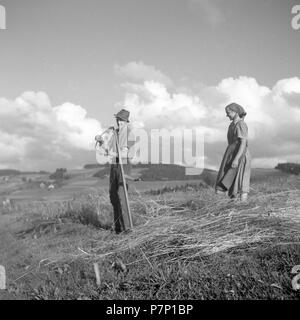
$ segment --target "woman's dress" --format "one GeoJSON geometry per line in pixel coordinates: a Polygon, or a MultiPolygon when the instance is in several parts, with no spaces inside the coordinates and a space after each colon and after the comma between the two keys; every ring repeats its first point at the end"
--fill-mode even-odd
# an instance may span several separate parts
{"type": "Polygon", "coordinates": [[[248,128],[244,120],[240,119],[237,123],[232,121],[228,129],[227,137],[228,145],[222,160],[220,168],[218,174],[216,182],[216,190],[227,191],[230,197],[234,197],[241,193],[248,193],[250,188],[251,160],[250,153],[248,147],[248,128]],[[239,150],[240,143],[241,139],[246,139],[246,143],[244,151],[242,155],[239,160],[237,168],[232,168],[231,165],[235,157],[239,150]]]}

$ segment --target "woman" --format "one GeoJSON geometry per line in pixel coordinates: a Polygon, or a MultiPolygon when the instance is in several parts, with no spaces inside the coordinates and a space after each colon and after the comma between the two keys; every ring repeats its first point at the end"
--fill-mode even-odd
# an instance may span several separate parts
{"type": "Polygon", "coordinates": [[[239,105],[235,103],[230,103],[225,109],[227,117],[231,120],[227,135],[228,145],[222,160],[216,182],[216,193],[223,193],[228,192],[228,194],[231,198],[235,198],[239,197],[243,201],[247,200],[250,184],[250,165],[251,159],[248,147],[248,128],[244,120],[246,113],[244,109],[239,105]]]}

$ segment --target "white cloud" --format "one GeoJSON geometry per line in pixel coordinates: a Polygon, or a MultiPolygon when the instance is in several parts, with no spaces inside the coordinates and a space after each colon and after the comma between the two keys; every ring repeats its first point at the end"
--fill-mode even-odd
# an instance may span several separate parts
{"type": "MultiPolygon", "coordinates": [[[[253,166],[273,167],[279,161],[289,161],[300,162],[300,78],[281,79],[271,88],[261,85],[254,78],[244,77],[223,79],[216,86],[196,86],[187,90],[183,88],[169,87],[164,83],[152,79],[146,80],[140,78],[133,81],[131,76],[122,85],[126,93],[122,105],[126,106],[131,113],[131,121],[146,129],[166,129],[201,128],[205,133],[205,165],[217,168],[226,147],[226,133],[229,122],[225,115],[224,107],[229,103],[234,101],[243,105],[247,112],[246,121],[249,128],[249,145],[253,160],[253,166]]],[[[95,119],[88,117],[87,111],[82,107],[69,102],[64,103],[58,106],[53,106],[47,94],[43,92],[26,92],[14,100],[0,97],[0,168],[10,167],[23,170],[52,169],[64,165],[68,167],[81,166],[85,163],[86,159],[94,159],[94,136],[102,131],[101,124],[95,119]]]]}
{"type": "Polygon", "coordinates": [[[94,136],[102,131],[101,124],[96,120],[88,117],[85,109],[77,105],[68,102],[53,108],[47,94],[43,92],[26,92],[14,100],[9,100],[4,98],[0,98],[0,166],[17,168],[23,170],[52,169],[64,162],[69,161],[71,166],[76,163],[76,154],[84,152],[92,151],[94,146],[94,136]]]}
{"type": "Polygon", "coordinates": [[[168,86],[172,85],[172,80],[159,70],[157,69],[153,66],[144,64],[143,62],[137,62],[133,61],[126,64],[126,65],[122,66],[115,64],[114,68],[115,72],[118,76],[122,76],[133,80],[145,80],[143,81],[151,80],[159,82],[164,84],[168,86]]]}
{"type": "Polygon", "coordinates": [[[80,106],[69,103],[64,103],[63,105],[53,108],[53,110],[56,115],[58,122],[66,126],[66,138],[70,145],[79,149],[84,150],[92,150],[94,145],[94,141],[92,139],[96,134],[100,132],[101,128],[100,124],[97,120],[87,117],[87,111],[80,106]]]}
{"type": "Polygon", "coordinates": [[[183,128],[200,128],[204,130],[206,144],[205,149],[206,163],[217,168],[226,146],[226,136],[229,120],[225,116],[225,106],[232,101],[243,105],[247,113],[245,120],[249,128],[249,145],[255,166],[266,166],[273,167],[275,162],[279,159],[286,161],[300,161],[300,108],[294,104],[300,101],[300,78],[294,78],[279,80],[272,89],[258,83],[254,78],[244,76],[237,78],[230,78],[224,79],[215,86],[207,87],[203,85],[200,89],[194,91],[168,88],[162,83],[155,81],[147,81],[123,84],[125,95],[123,104],[131,111],[131,119],[146,129],[157,129],[166,128],[170,129],[183,128]]]}
{"type": "Polygon", "coordinates": [[[195,125],[204,115],[205,110],[201,108],[201,104],[197,96],[190,96],[184,93],[176,93],[172,94],[168,92],[166,87],[160,83],[152,81],[145,81],[141,86],[127,86],[128,89],[133,89],[132,92],[128,92],[126,95],[124,104],[132,113],[131,117],[136,121],[143,123],[145,127],[153,128],[166,127],[170,128],[177,127],[184,127],[188,123],[194,122],[195,125]]]}

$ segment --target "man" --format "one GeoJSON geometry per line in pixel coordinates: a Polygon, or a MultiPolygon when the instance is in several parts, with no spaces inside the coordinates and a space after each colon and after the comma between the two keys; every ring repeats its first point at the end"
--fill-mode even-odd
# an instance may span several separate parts
{"type": "MultiPolygon", "coordinates": [[[[116,139],[118,138],[120,155],[122,164],[123,164],[124,176],[126,180],[139,181],[139,178],[134,178],[130,176],[131,170],[131,166],[128,155],[129,151],[128,141],[129,129],[129,111],[122,109],[115,116],[117,123],[117,130],[112,127],[108,129],[115,130],[115,134],[113,134],[107,143],[106,150],[106,155],[112,157],[110,168],[109,187],[110,200],[113,206],[114,216],[115,232],[118,233],[125,231],[131,228],[129,218],[129,213],[126,204],[125,192],[121,172],[120,160],[118,154],[117,143],[116,139]]],[[[96,142],[103,143],[103,140],[101,136],[95,136],[96,142]]],[[[128,185],[126,182],[126,187],[128,191],[128,185]]]]}

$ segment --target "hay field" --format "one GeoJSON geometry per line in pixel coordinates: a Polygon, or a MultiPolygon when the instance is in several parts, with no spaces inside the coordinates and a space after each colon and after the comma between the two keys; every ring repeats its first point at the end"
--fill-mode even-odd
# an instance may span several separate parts
{"type": "Polygon", "coordinates": [[[134,225],[132,232],[116,235],[113,231],[112,210],[105,185],[99,180],[91,178],[91,174],[82,173],[51,194],[46,190],[42,200],[28,201],[21,198],[10,211],[2,209],[0,217],[0,263],[7,268],[8,286],[6,292],[0,292],[0,298],[13,299],[229,299],[299,299],[299,291],[293,290],[291,269],[300,263],[300,178],[268,170],[254,170],[249,201],[245,203],[234,202],[215,194],[210,186],[191,186],[187,189],[153,194],[143,191],[161,189],[164,184],[155,182],[139,189],[136,182],[129,193],[134,225]],[[96,262],[100,272],[100,283],[96,283],[94,268],[96,262]]]}

